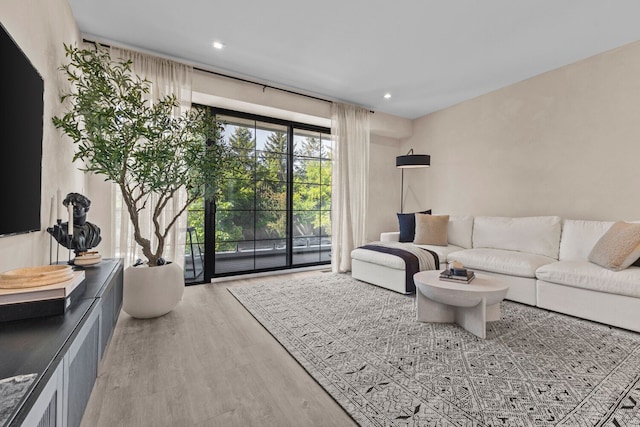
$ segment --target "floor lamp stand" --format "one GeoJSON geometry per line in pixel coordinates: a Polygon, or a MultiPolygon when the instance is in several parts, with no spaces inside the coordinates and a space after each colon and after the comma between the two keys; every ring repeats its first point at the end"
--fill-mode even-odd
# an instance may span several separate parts
{"type": "Polygon", "coordinates": [[[403,213],[403,199],[404,181],[404,168],[402,168],[401,171],[401,206],[400,213],[403,213]]]}
{"type": "Polygon", "coordinates": [[[401,168],[401,206],[400,213],[403,213],[404,193],[404,168],[415,168],[430,167],[430,155],[413,154],[413,147],[405,156],[396,156],[396,168],[401,168]]]}

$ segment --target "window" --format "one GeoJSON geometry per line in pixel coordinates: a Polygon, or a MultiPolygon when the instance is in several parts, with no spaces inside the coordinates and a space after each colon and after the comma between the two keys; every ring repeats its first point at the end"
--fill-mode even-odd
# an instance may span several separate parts
{"type": "Polygon", "coordinates": [[[331,175],[332,171],[331,150],[331,139],[328,133],[316,132],[294,129],[293,170],[293,264],[304,264],[316,262],[329,262],[331,241],[330,237],[331,229],[331,175]]]}
{"type": "Polygon", "coordinates": [[[210,224],[211,230],[205,234],[205,264],[209,277],[321,264],[330,262],[331,237],[331,140],[329,129],[229,111],[212,109],[212,113],[224,124],[224,136],[237,162],[229,179],[224,183],[221,193],[208,210],[202,211],[202,203],[190,209],[190,220],[195,224],[210,224]],[[211,221],[201,220],[202,216],[211,215],[211,221]]]}

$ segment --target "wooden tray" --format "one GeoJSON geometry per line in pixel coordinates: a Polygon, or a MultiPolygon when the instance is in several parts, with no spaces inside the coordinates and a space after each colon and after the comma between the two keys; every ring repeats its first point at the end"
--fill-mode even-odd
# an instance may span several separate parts
{"type": "Polygon", "coordinates": [[[65,265],[45,265],[47,266],[29,267],[13,270],[0,274],[0,288],[5,289],[12,289],[36,287],[49,285],[66,281],[72,279],[73,275],[71,266],[65,265]]]}

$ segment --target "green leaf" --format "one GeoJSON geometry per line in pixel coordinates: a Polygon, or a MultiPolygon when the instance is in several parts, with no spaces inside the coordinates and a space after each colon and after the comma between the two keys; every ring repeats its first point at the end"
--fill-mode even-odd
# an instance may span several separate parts
{"type": "MultiPolygon", "coordinates": [[[[94,49],[80,49],[75,46],[64,44],[65,53],[70,62],[59,67],[72,84],[70,91],[61,95],[60,100],[66,108],[65,113],[52,119],[54,125],[70,138],[76,147],[73,159],[83,161],[83,170],[99,174],[120,186],[136,233],[136,240],[150,261],[162,256],[162,245],[151,248],[151,236],[143,236],[139,231],[139,212],[146,204],[150,194],[154,194],[163,203],[172,198],[181,187],[187,189],[191,200],[205,195],[212,196],[218,193],[221,181],[233,163],[230,158],[231,150],[222,137],[222,128],[207,109],[194,109],[174,118],[173,111],[179,105],[175,95],[166,96],[153,104],[144,99],[150,91],[150,82],[132,72],[132,62],[111,58],[107,49],[99,45],[94,49]]],[[[157,225],[151,233],[157,237],[167,234],[164,226],[157,225]]],[[[171,224],[174,218],[170,218],[165,224],[171,224]]]]}

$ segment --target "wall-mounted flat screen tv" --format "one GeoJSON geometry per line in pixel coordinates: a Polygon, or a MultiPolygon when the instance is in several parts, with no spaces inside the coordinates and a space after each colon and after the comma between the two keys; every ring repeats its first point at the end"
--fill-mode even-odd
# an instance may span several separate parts
{"type": "Polygon", "coordinates": [[[40,230],[42,160],[43,102],[44,82],[38,72],[4,28],[0,24],[0,52],[2,75],[0,86],[0,101],[2,108],[0,115],[0,202],[0,236],[22,233],[40,230]]]}

